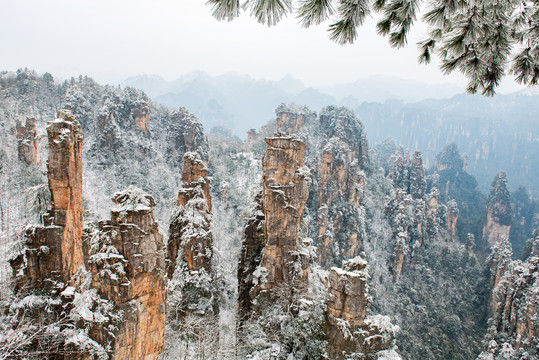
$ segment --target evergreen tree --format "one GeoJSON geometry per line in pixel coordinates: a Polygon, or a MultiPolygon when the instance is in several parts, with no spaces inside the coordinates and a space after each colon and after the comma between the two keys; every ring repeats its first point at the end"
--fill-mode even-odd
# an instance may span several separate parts
{"type": "Polygon", "coordinates": [[[238,16],[242,7],[250,12],[260,23],[270,26],[275,25],[289,13],[295,13],[302,26],[306,28],[330,20],[329,30],[331,40],[343,45],[354,42],[357,37],[357,30],[371,13],[379,13],[381,17],[377,25],[378,34],[387,36],[392,47],[400,48],[407,44],[407,35],[419,16],[428,26],[428,37],[419,43],[419,63],[429,63],[434,53],[441,59],[441,71],[447,74],[457,70],[464,74],[469,80],[467,91],[473,93],[480,91],[485,95],[493,95],[496,89],[507,72],[515,76],[515,81],[522,84],[537,85],[539,78],[539,32],[537,24],[539,20],[539,2],[528,0],[511,0],[507,1],[475,0],[462,1],[450,0],[435,0],[424,3],[418,0],[299,0],[299,7],[294,8],[291,0],[248,0],[240,7],[240,0],[208,0],[214,16],[220,20],[231,20],[238,16]]]}

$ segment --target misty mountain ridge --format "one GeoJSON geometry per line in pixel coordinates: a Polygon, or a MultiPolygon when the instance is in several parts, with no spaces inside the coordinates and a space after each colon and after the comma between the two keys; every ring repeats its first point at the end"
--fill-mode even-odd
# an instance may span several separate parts
{"type": "Polygon", "coordinates": [[[467,157],[469,171],[476,176],[481,190],[488,191],[491,179],[498,170],[505,170],[510,176],[512,189],[524,184],[536,197],[539,192],[538,184],[539,174],[533,165],[533,159],[539,156],[537,142],[539,131],[536,119],[529,115],[539,113],[539,90],[528,89],[506,95],[499,94],[492,98],[482,96],[459,93],[461,89],[452,85],[433,85],[383,76],[375,76],[348,84],[320,89],[309,87],[289,74],[278,81],[257,80],[247,75],[229,73],[214,77],[202,71],[187,73],[174,81],[167,81],[161,77],[152,75],[142,75],[127,79],[121,85],[136,87],[146,92],[157,102],[174,108],[185,106],[198,116],[205,128],[210,129],[215,127],[231,129],[234,135],[244,138],[248,130],[259,128],[274,116],[274,110],[279,104],[293,102],[317,110],[328,104],[348,107],[355,110],[365,125],[367,137],[371,144],[379,143],[391,136],[398,144],[411,151],[422,148],[427,166],[434,166],[434,157],[447,143],[454,142],[467,157]],[[418,102],[409,99],[423,97],[418,102]]]}
{"type": "Polygon", "coordinates": [[[246,75],[232,72],[217,76],[213,76],[201,71],[196,71],[183,75],[174,81],[168,81],[157,75],[141,75],[128,78],[120,85],[134,87],[144,91],[155,101],[171,107],[186,106],[196,113],[207,128],[218,126],[227,127],[233,130],[237,136],[243,137],[250,128],[260,127],[269,119],[273,117],[273,111],[281,102],[293,102],[317,109],[328,104],[333,104],[355,108],[365,101],[383,102],[391,98],[400,99],[406,102],[418,101],[429,98],[444,98],[460,93],[462,88],[452,84],[433,85],[383,76],[375,76],[358,80],[352,83],[320,88],[310,87],[288,74],[278,81],[258,80],[246,75]]]}

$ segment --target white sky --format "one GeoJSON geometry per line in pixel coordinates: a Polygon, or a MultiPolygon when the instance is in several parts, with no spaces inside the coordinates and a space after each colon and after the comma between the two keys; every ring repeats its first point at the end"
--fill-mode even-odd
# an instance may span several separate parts
{"type": "MultiPolygon", "coordinates": [[[[306,30],[300,27],[295,18],[289,18],[271,28],[259,24],[246,14],[231,22],[219,22],[212,18],[209,6],[202,0],[0,0],[0,70],[15,70],[21,67],[27,67],[42,72],[48,71],[57,77],[64,78],[81,74],[88,75],[102,83],[118,83],[130,76],[141,74],[158,74],[170,81],[190,71],[200,70],[216,75],[231,71],[271,80],[278,80],[288,73],[312,86],[332,85],[352,82],[358,79],[380,74],[432,83],[450,82],[465,86],[466,80],[459,74],[444,77],[434,64],[427,66],[418,64],[416,42],[423,37],[424,28],[417,25],[409,39],[409,46],[399,50],[392,49],[385,39],[376,34],[374,18],[359,29],[360,37],[353,45],[340,46],[330,42],[327,31],[327,24],[306,30]]],[[[508,77],[500,92],[519,89],[508,77]]]]}

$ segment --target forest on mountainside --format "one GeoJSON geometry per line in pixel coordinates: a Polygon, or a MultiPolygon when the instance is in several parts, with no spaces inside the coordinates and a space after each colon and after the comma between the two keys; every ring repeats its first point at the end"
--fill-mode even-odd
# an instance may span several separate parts
{"type": "MultiPolygon", "coordinates": [[[[253,358],[312,359],[334,358],[373,359],[535,359],[538,355],[538,305],[539,208],[532,189],[521,187],[512,192],[511,161],[490,176],[490,193],[481,192],[458,143],[445,142],[433,160],[428,161],[417,144],[402,147],[392,140],[368,144],[368,127],[352,109],[321,103],[318,110],[295,104],[282,104],[275,109],[275,118],[241,141],[224,128],[206,132],[197,116],[185,108],[171,109],[154,102],[141,90],[100,85],[86,76],[58,83],[51,74],[22,69],[0,73],[0,212],[0,247],[5,255],[0,261],[0,350],[9,357],[48,358],[81,354],[90,358],[108,359],[130,350],[171,359],[253,358]],[[84,221],[79,278],[56,278],[56,269],[47,268],[51,276],[41,280],[32,266],[56,266],[47,259],[56,254],[53,247],[35,245],[70,225],[61,215],[78,209],[61,209],[54,168],[68,157],[54,155],[73,135],[81,148],[80,168],[67,166],[69,171],[82,175],[80,214],[84,221]],[[137,303],[163,321],[163,327],[144,335],[147,339],[164,339],[162,345],[137,347],[121,327],[145,316],[131,304],[137,303]],[[147,305],[137,291],[166,306],[147,305]],[[155,289],[138,280],[137,275],[156,285],[155,289]],[[115,291],[128,282],[130,291],[115,291]]],[[[523,125],[521,131],[536,137],[536,130],[523,125]]]]}

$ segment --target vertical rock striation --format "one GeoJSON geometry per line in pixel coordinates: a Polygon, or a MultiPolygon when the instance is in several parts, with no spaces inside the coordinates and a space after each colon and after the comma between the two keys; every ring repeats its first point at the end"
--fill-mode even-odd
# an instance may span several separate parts
{"type": "Polygon", "coordinates": [[[516,359],[535,359],[539,354],[539,319],[537,315],[539,311],[539,250],[539,229],[534,231],[534,238],[530,240],[532,250],[526,259],[513,261],[511,259],[512,252],[511,245],[506,238],[502,238],[497,241],[488,260],[491,273],[491,296],[489,304],[489,326],[484,343],[485,349],[477,359],[507,358],[516,359]]]}
{"type": "Polygon", "coordinates": [[[60,281],[67,284],[79,268],[84,265],[81,237],[83,228],[82,207],[82,156],[83,136],[78,122],[69,111],[61,110],[55,120],[49,122],[47,128],[49,142],[48,171],[49,188],[51,193],[52,207],[49,213],[43,216],[43,225],[32,226],[27,228],[25,232],[25,264],[22,255],[12,261],[15,273],[19,281],[18,287],[28,285],[32,287],[43,287],[51,285],[51,281],[60,281]]]}
{"type": "Polygon", "coordinates": [[[276,126],[277,130],[283,132],[287,134],[296,134],[300,133],[308,122],[313,121],[316,117],[316,113],[310,110],[306,107],[302,107],[295,105],[288,105],[282,104],[275,110],[277,117],[276,122],[276,126]]]}
{"type": "Polygon", "coordinates": [[[181,107],[179,110],[173,113],[169,123],[166,142],[166,157],[169,164],[177,168],[181,169],[185,152],[197,152],[202,160],[207,163],[209,159],[209,155],[208,141],[201,125],[198,121],[195,115],[191,114],[186,108],[181,107]]]}
{"type": "Polygon", "coordinates": [[[289,282],[294,279],[305,276],[304,269],[298,274],[294,264],[298,261],[299,233],[303,212],[308,196],[311,182],[309,169],[303,166],[305,151],[305,144],[296,138],[277,132],[274,136],[265,139],[268,147],[263,159],[263,184],[262,197],[265,221],[264,226],[264,251],[261,262],[261,266],[264,270],[263,289],[271,289],[285,282],[289,282]]]}
{"type": "Polygon", "coordinates": [[[24,127],[21,122],[17,120],[16,127],[16,135],[18,142],[18,157],[20,161],[23,161],[27,164],[37,164],[37,152],[36,129],[36,118],[27,118],[24,127]]]}
{"type": "MultiPolygon", "coordinates": [[[[44,301],[35,304],[51,304],[45,309],[48,316],[32,318],[39,326],[49,326],[55,348],[48,350],[51,357],[57,356],[67,359],[157,359],[164,348],[166,285],[163,236],[159,233],[153,212],[154,201],[152,197],[141,190],[132,187],[115,195],[113,199],[117,206],[112,212],[112,219],[89,225],[83,230],[82,187],[82,148],[83,136],[78,122],[69,111],[60,111],[56,120],[49,122],[47,129],[49,141],[48,174],[52,205],[49,213],[43,216],[43,225],[27,227],[24,252],[11,262],[17,282],[16,289],[21,295],[35,299],[37,292],[44,301]],[[51,328],[46,321],[57,321],[63,319],[51,328]]],[[[32,351],[44,344],[31,338],[25,345],[32,351]]],[[[23,323],[26,317],[22,314],[16,321],[23,323]]]]}
{"type": "Polygon", "coordinates": [[[238,270],[240,314],[242,318],[249,315],[254,300],[261,291],[272,292],[282,287],[290,287],[300,291],[302,286],[306,284],[308,259],[301,254],[303,245],[300,240],[300,227],[311,184],[310,170],[304,166],[305,143],[292,136],[279,132],[265,139],[268,147],[263,159],[262,191],[256,197],[256,205],[245,229],[245,235],[238,270]]]}
{"type": "Polygon", "coordinates": [[[160,234],[153,213],[154,199],[138,188],[131,186],[125,190],[114,195],[113,200],[117,206],[112,211],[112,220],[100,221],[97,227],[86,231],[86,239],[89,269],[92,275],[92,286],[102,299],[110,300],[113,305],[112,312],[123,313],[122,319],[111,324],[106,322],[96,323],[90,331],[90,336],[99,343],[111,345],[111,359],[157,359],[164,349],[164,341],[166,310],[165,248],[162,234],[160,234]],[[112,324],[114,331],[107,329],[112,324]]]}
{"type": "Polygon", "coordinates": [[[322,110],[319,119],[319,125],[325,135],[318,169],[317,184],[318,255],[320,264],[325,268],[329,268],[344,259],[348,259],[358,255],[362,246],[361,231],[363,227],[360,212],[360,206],[364,195],[365,185],[365,170],[369,165],[368,152],[368,147],[362,124],[357,118],[354,113],[344,108],[328,107],[322,110]]]}
{"type": "Polygon", "coordinates": [[[49,144],[48,167],[49,187],[51,192],[52,206],[51,214],[53,224],[64,228],[62,242],[60,249],[62,253],[61,278],[67,283],[83,263],[82,244],[81,240],[83,228],[82,201],[82,163],[83,135],[79,123],[69,111],[60,111],[56,120],[49,122],[47,129],[49,144]]]}
{"type": "Polygon", "coordinates": [[[184,156],[182,179],[182,184],[179,190],[178,199],[178,208],[171,221],[169,234],[167,262],[168,276],[178,286],[177,290],[182,294],[182,299],[179,305],[179,311],[184,314],[193,313],[204,314],[217,311],[217,305],[215,301],[213,290],[213,276],[211,266],[213,251],[213,237],[211,227],[211,199],[210,188],[211,184],[206,165],[197,152],[186,152],[184,156]]]}
{"type": "Polygon", "coordinates": [[[506,175],[504,171],[497,173],[493,180],[487,202],[487,221],[483,229],[483,238],[491,248],[499,239],[504,238],[509,239],[512,220],[511,200],[511,196],[508,188],[506,175]]]}
{"type": "Polygon", "coordinates": [[[332,267],[329,274],[329,297],[327,305],[328,309],[328,328],[329,358],[337,360],[347,359],[353,354],[362,354],[362,359],[373,359],[378,358],[378,352],[388,349],[391,345],[393,336],[398,328],[392,325],[389,318],[380,315],[368,317],[367,308],[369,299],[367,282],[369,277],[367,267],[367,261],[359,256],[353,259],[343,262],[343,268],[332,267]]]}

